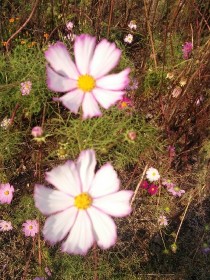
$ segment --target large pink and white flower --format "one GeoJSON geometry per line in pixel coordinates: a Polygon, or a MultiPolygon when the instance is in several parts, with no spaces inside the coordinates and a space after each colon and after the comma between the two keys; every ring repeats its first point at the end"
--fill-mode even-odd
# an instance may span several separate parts
{"type": "Polygon", "coordinates": [[[68,161],[64,164],[57,167],[46,173],[46,180],[51,184],[55,186],[56,190],[48,188],[42,185],[36,185],[34,195],[36,207],[45,215],[49,216],[46,221],[43,230],[44,238],[54,244],[60,241],[64,240],[62,244],[62,251],[69,253],[85,255],[95,241],[101,249],[106,249],[115,244],[117,236],[116,226],[113,220],[110,216],[117,217],[122,217],[127,215],[131,212],[130,199],[133,193],[132,191],[123,190],[119,191],[120,181],[115,170],[110,163],[105,163],[95,174],[96,160],[94,150],[86,150],[81,152],[76,162],[68,161]]]}
{"type": "Polygon", "coordinates": [[[56,92],[67,92],[62,96],[58,100],[73,113],[77,113],[81,104],[83,111],[83,118],[93,117],[102,115],[101,114],[98,103],[104,108],[107,109],[121,99],[129,82],[128,76],[130,69],[128,68],[116,74],[111,74],[107,75],[118,63],[122,52],[117,48],[115,44],[109,42],[105,39],[101,40],[96,46],[96,38],[86,34],[81,35],[76,37],[74,45],[74,50],[75,64],[72,60],[66,47],[62,42],[58,42],[50,47],[45,53],[45,56],[49,64],[47,67],[47,80],[48,88],[56,92]]]}

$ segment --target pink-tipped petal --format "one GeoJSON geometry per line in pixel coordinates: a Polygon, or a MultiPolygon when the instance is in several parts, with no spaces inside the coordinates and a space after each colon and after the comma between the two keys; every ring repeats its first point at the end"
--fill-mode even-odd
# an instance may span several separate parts
{"type": "Polygon", "coordinates": [[[48,215],[56,213],[60,211],[62,211],[74,205],[74,198],[62,192],[48,188],[44,186],[40,185],[36,184],[38,185],[35,185],[34,194],[35,205],[44,215],[48,215]]]}
{"type": "Polygon", "coordinates": [[[59,99],[63,104],[66,107],[72,112],[76,114],[78,113],[78,110],[81,104],[84,97],[84,93],[80,89],[76,89],[76,90],[70,92],[66,94],[59,98],[59,99]]]}
{"type": "Polygon", "coordinates": [[[117,237],[116,226],[114,222],[111,217],[110,217],[99,210],[93,207],[87,209],[87,211],[89,215],[92,222],[94,234],[97,243],[99,247],[103,249],[107,249],[115,244],[116,242],[117,237]]]}
{"type": "Polygon", "coordinates": [[[80,74],[84,75],[88,73],[89,69],[89,65],[94,51],[96,42],[96,38],[85,34],[83,34],[81,35],[76,37],[75,43],[74,46],[75,59],[76,65],[80,73],[80,74]]]}
{"type": "Polygon", "coordinates": [[[118,49],[114,43],[110,43],[105,39],[103,39],[96,47],[93,56],[92,60],[90,64],[89,74],[93,76],[96,79],[100,78],[106,74],[115,67],[118,63],[121,55],[121,51],[118,49]]]}
{"type": "Polygon", "coordinates": [[[120,184],[120,180],[119,180],[116,172],[112,166],[111,164],[107,163],[101,167],[97,172],[91,185],[91,187],[89,191],[90,195],[94,198],[100,197],[106,195],[117,192],[119,189],[120,184]]]}
{"type": "Polygon", "coordinates": [[[78,211],[76,207],[72,207],[70,208],[47,218],[43,229],[43,233],[45,240],[49,241],[52,245],[64,239],[65,237],[70,231],[74,223],[77,216],[78,211]]]}
{"type": "Polygon", "coordinates": [[[75,65],[73,61],[72,61],[68,51],[66,47],[63,43],[59,42],[58,42],[55,44],[50,46],[46,52],[45,50],[45,56],[47,60],[50,64],[53,69],[59,74],[67,77],[73,79],[77,80],[79,76],[79,74],[75,65]]]}
{"type": "Polygon", "coordinates": [[[130,69],[128,68],[116,74],[113,74],[105,76],[101,78],[96,81],[96,87],[109,90],[123,90],[128,86],[129,82],[129,78],[128,76],[130,72],[130,69]]]}
{"type": "Polygon", "coordinates": [[[77,81],[60,75],[55,72],[51,67],[47,66],[47,84],[49,89],[53,91],[60,92],[66,92],[74,89],[77,88],[77,81]]]}
{"type": "Polygon", "coordinates": [[[74,196],[78,195],[81,191],[81,184],[78,172],[75,163],[71,161],[67,161],[65,164],[57,166],[50,171],[46,173],[46,180],[51,184],[56,187],[59,191],[63,192],[72,196],[74,196]]]}
{"type": "Polygon", "coordinates": [[[121,100],[125,92],[123,91],[115,91],[107,90],[96,88],[93,90],[93,94],[95,98],[98,102],[103,108],[107,109],[111,106],[115,104],[116,102],[121,100]]]}
{"type": "Polygon", "coordinates": [[[84,97],[82,104],[83,112],[83,119],[95,117],[93,116],[101,116],[101,112],[97,103],[92,93],[85,92],[84,97]]]}
{"type": "Polygon", "coordinates": [[[77,218],[66,240],[62,244],[62,251],[72,254],[76,254],[85,255],[90,248],[93,244],[94,240],[92,225],[92,224],[88,215],[86,211],[79,211],[78,213],[77,218]]]}
{"type": "Polygon", "coordinates": [[[82,184],[82,192],[88,192],[89,189],[94,177],[95,173],[96,159],[94,150],[86,150],[81,152],[78,159],[76,164],[80,177],[82,184]]]}
{"type": "Polygon", "coordinates": [[[134,192],[130,191],[123,190],[109,195],[94,199],[92,205],[101,210],[105,213],[114,217],[122,217],[126,216],[131,213],[131,211],[130,200],[134,192]]]}

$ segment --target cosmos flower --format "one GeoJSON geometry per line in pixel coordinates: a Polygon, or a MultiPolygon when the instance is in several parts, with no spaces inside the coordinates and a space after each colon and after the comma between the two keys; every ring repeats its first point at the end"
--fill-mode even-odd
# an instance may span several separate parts
{"type": "Polygon", "coordinates": [[[158,219],[158,224],[161,226],[167,226],[168,225],[168,221],[166,217],[167,216],[161,215],[160,215],[158,219]]]}
{"type": "Polygon", "coordinates": [[[31,91],[32,85],[31,81],[25,81],[27,82],[22,82],[21,85],[21,90],[20,88],[22,95],[29,95],[30,91],[31,91]]]}
{"type": "Polygon", "coordinates": [[[12,200],[13,197],[14,187],[8,183],[4,184],[0,184],[0,204],[10,204],[12,200]]]}
{"type": "Polygon", "coordinates": [[[160,176],[158,170],[152,167],[150,167],[146,172],[146,178],[151,182],[153,182],[159,180],[160,176]]]}
{"type": "Polygon", "coordinates": [[[153,184],[149,185],[149,187],[147,189],[148,193],[151,195],[155,195],[158,191],[158,186],[154,184],[153,184]]]}
{"type": "Polygon", "coordinates": [[[167,189],[171,188],[175,186],[174,182],[173,184],[172,181],[169,179],[167,179],[163,178],[162,181],[162,185],[166,187],[167,187],[167,189]]]}
{"type": "Polygon", "coordinates": [[[113,220],[110,216],[117,217],[123,217],[127,215],[131,212],[131,207],[129,201],[134,192],[125,190],[119,191],[120,182],[115,171],[110,163],[104,164],[95,174],[96,160],[94,150],[86,150],[81,152],[76,162],[68,161],[64,164],[57,167],[46,173],[46,180],[50,183],[55,186],[56,190],[40,185],[35,186],[34,198],[36,207],[45,215],[49,216],[46,221],[43,230],[44,239],[54,244],[63,240],[62,247],[62,251],[69,253],[85,255],[95,241],[101,249],[106,249],[114,245],[117,237],[116,226],[113,220]]]}
{"type": "Polygon", "coordinates": [[[33,237],[38,233],[39,229],[39,225],[37,221],[35,220],[27,220],[25,221],[27,222],[23,223],[22,227],[23,225],[23,231],[26,237],[30,236],[33,237]]]}
{"type": "Polygon", "coordinates": [[[136,30],[137,28],[136,21],[135,20],[131,20],[129,24],[128,23],[128,27],[132,30],[132,29],[136,30]]]}
{"type": "Polygon", "coordinates": [[[149,187],[149,183],[145,180],[143,182],[142,180],[142,184],[141,182],[140,188],[145,189],[147,189],[149,187]]]}
{"type": "Polygon", "coordinates": [[[82,104],[83,114],[83,118],[90,118],[96,116],[101,116],[101,112],[99,108],[98,103],[104,108],[107,109],[121,99],[125,92],[124,91],[129,82],[128,76],[130,69],[128,68],[117,74],[113,74],[107,75],[118,63],[122,52],[117,48],[115,44],[109,42],[105,39],[101,40],[96,46],[96,38],[86,34],[81,35],[76,37],[74,45],[74,50],[75,64],[72,60],[65,45],[60,42],[50,46],[48,50],[45,52],[45,56],[49,64],[47,67],[47,80],[48,88],[56,92],[67,92],[62,96],[58,100],[73,113],[78,113],[79,108],[82,104]]]}
{"type": "Polygon", "coordinates": [[[43,135],[43,131],[42,127],[38,126],[34,126],[36,127],[33,127],[31,133],[33,137],[41,137],[43,135]]]}
{"type": "Polygon", "coordinates": [[[73,28],[74,24],[70,21],[66,23],[66,27],[70,32],[73,28]]]}
{"type": "Polygon", "coordinates": [[[169,188],[168,187],[168,192],[172,194],[173,196],[177,197],[181,197],[183,193],[184,195],[185,191],[186,190],[183,190],[176,186],[175,188],[174,186],[169,188]]]}
{"type": "Polygon", "coordinates": [[[119,102],[118,104],[118,108],[120,109],[124,109],[128,107],[131,107],[132,106],[132,102],[130,98],[124,96],[119,102]]]}
{"type": "Polygon", "coordinates": [[[125,42],[131,44],[133,40],[133,35],[131,34],[129,34],[125,36],[124,41],[125,42]]]}
{"type": "Polygon", "coordinates": [[[185,43],[182,48],[183,56],[184,59],[189,59],[191,52],[192,52],[193,46],[191,42],[185,42],[185,43]]]}
{"type": "Polygon", "coordinates": [[[4,220],[0,220],[0,232],[2,232],[9,231],[13,229],[11,222],[6,221],[4,220]]]}

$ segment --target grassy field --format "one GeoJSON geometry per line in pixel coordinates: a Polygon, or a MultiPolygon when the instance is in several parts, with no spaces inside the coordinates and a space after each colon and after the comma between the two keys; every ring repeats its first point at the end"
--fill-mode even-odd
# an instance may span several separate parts
{"type": "MultiPolygon", "coordinates": [[[[32,280],[36,279],[75,280],[210,280],[210,177],[209,173],[210,161],[209,119],[210,105],[210,2],[202,0],[35,0],[2,0],[0,12],[0,280],[32,280]],[[117,239],[108,246],[106,250],[100,245],[92,219],[91,224],[94,240],[87,253],[83,255],[75,251],[63,252],[61,239],[67,240],[67,233],[52,246],[44,228],[46,221],[45,206],[40,206],[41,201],[49,207],[44,193],[39,195],[37,184],[46,185],[50,191],[58,187],[47,179],[55,169],[57,185],[65,183],[56,166],[63,166],[69,160],[74,161],[78,170],[81,163],[81,180],[84,186],[89,179],[90,168],[82,151],[94,149],[97,163],[93,166],[97,172],[111,165],[115,171],[111,171],[100,181],[101,187],[110,185],[112,179],[117,185],[116,173],[120,181],[120,188],[126,194],[134,192],[126,206],[133,209],[125,215],[115,200],[108,201],[104,211],[119,211],[113,219],[117,227],[117,239]],[[64,96],[70,97],[75,87],[84,94],[79,105],[80,94],[66,102],[64,96]],[[68,76],[66,72],[79,73],[78,81],[68,76]],[[25,221],[35,221],[26,232],[25,221]],[[76,66],[69,63],[69,55],[76,66]],[[94,61],[94,55],[103,44],[94,61]],[[106,78],[103,82],[103,76],[117,74],[106,78]],[[98,46],[92,50],[93,41],[98,46]],[[102,91],[97,94],[97,86],[102,91]],[[69,54],[63,55],[64,49],[69,54]],[[75,82],[75,86],[67,90],[75,82]],[[81,162],[77,161],[80,154],[81,162]]],[[[80,202],[74,199],[74,206],[81,213],[89,213],[95,198],[84,191],[86,198],[80,202]]],[[[90,236],[81,222],[81,243],[88,244],[90,236]]],[[[51,235],[54,240],[61,224],[58,220],[52,227],[51,235]]],[[[100,233],[108,236],[113,229],[109,225],[100,233]]],[[[69,223],[70,216],[64,223],[69,223]]],[[[60,237],[64,229],[60,229],[60,237]]]]}

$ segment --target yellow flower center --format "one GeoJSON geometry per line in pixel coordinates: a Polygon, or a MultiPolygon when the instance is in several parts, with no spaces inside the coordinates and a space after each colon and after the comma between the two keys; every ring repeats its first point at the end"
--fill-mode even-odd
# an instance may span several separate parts
{"type": "Polygon", "coordinates": [[[123,108],[127,107],[127,102],[123,101],[121,104],[122,109],[123,108]]]}
{"type": "Polygon", "coordinates": [[[9,195],[9,191],[5,191],[4,193],[5,195],[9,195]]]}
{"type": "Polygon", "coordinates": [[[81,193],[81,194],[75,197],[74,205],[79,209],[83,209],[83,210],[88,208],[90,207],[92,203],[92,199],[90,195],[86,193],[81,193]]]}
{"type": "Polygon", "coordinates": [[[156,176],[156,172],[153,172],[152,175],[153,177],[156,176]]]}
{"type": "Polygon", "coordinates": [[[31,226],[30,224],[29,229],[32,230],[33,228],[32,224],[31,226]]]}
{"type": "Polygon", "coordinates": [[[89,92],[93,90],[95,87],[95,80],[92,76],[85,74],[87,75],[81,75],[78,80],[78,87],[85,92],[89,92]]]}

